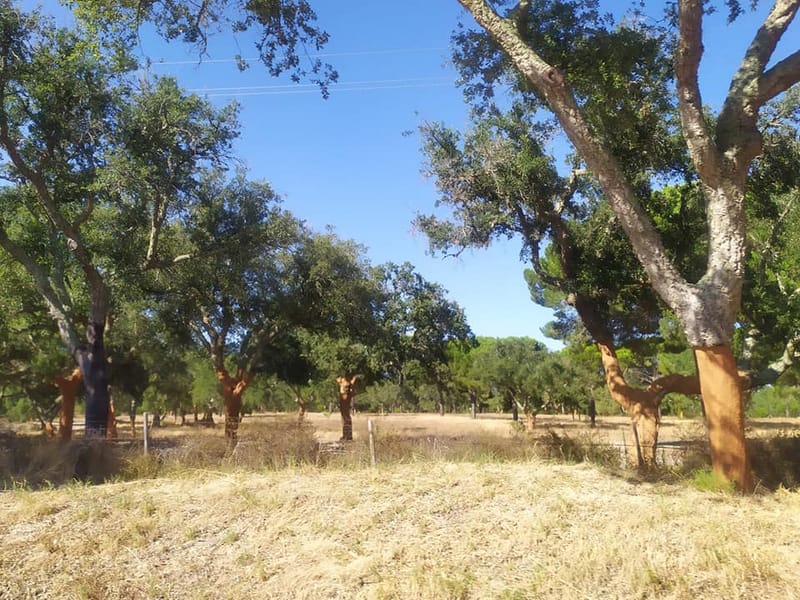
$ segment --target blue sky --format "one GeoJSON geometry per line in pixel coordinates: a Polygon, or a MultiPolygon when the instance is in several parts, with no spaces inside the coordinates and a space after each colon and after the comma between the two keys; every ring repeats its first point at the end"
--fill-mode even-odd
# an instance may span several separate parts
{"type": "MultiPolygon", "coordinates": [[[[416,128],[425,120],[445,122],[460,129],[467,125],[467,109],[455,84],[456,73],[448,64],[450,35],[460,19],[473,23],[455,0],[408,0],[402,3],[321,0],[312,3],[331,40],[324,52],[341,77],[327,101],[314,88],[271,78],[256,62],[243,74],[237,70],[232,57],[256,55],[250,38],[223,33],[212,39],[208,55],[199,64],[191,49],[177,43],[168,45],[143,37],[139,51],[153,61],[152,74],[176,76],[183,85],[222,104],[234,99],[241,104],[242,134],[236,149],[255,179],[266,179],[283,198],[285,207],[320,231],[331,225],[339,235],[365,244],[372,263],[411,261],[427,279],[441,283],[464,309],[475,334],[491,336],[529,336],[544,340],[539,328],[551,318],[550,311],[532,304],[522,274],[526,265],[519,261],[520,241],[500,243],[485,251],[465,252],[459,259],[427,256],[427,239],[410,226],[416,213],[432,211],[437,196],[434,183],[421,175],[423,160],[416,128]]],[[[700,77],[706,104],[719,106],[732,73],[755,29],[755,17],[749,15],[730,28],[721,13],[707,20],[706,52],[700,77]]],[[[652,1],[650,13],[657,18],[664,3],[652,1]]]]}

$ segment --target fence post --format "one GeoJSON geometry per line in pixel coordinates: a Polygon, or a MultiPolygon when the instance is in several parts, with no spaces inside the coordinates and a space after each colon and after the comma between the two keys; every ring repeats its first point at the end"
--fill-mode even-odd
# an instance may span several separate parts
{"type": "Polygon", "coordinates": [[[148,413],[144,411],[143,416],[143,430],[144,450],[144,454],[147,455],[148,453],[149,438],[148,413]]]}
{"type": "Polygon", "coordinates": [[[369,446],[370,451],[371,465],[374,466],[376,465],[376,458],[374,440],[373,424],[372,419],[368,419],[369,446]]]}

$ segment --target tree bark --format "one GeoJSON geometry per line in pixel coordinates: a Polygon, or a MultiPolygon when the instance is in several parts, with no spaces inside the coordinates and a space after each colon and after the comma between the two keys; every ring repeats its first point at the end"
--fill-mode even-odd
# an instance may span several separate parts
{"type": "Polygon", "coordinates": [[[104,342],[104,323],[90,322],[87,327],[87,345],[79,348],[75,352],[77,362],[82,374],[86,397],[85,438],[105,438],[108,426],[110,397],[108,387],[108,376],[104,342]]]}
{"type": "Polygon", "coordinates": [[[738,489],[747,493],[752,492],[755,487],[746,450],[744,430],[744,406],[739,374],[733,354],[730,346],[716,346],[695,348],[700,385],[705,405],[707,424],[714,472],[725,480],[734,482],[738,489]]]}
{"type": "Polygon", "coordinates": [[[58,387],[62,399],[59,420],[59,436],[62,441],[69,441],[72,436],[72,431],[74,416],[74,412],[77,394],[82,378],[80,369],[76,368],[71,374],[65,377],[56,377],[53,381],[54,385],[58,387]]]}
{"type": "Polygon", "coordinates": [[[654,466],[656,461],[656,453],[660,421],[658,408],[663,395],[660,390],[633,388],[626,382],[612,343],[607,341],[597,341],[597,346],[600,352],[608,390],[613,400],[625,410],[631,420],[634,444],[626,448],[629,463],[635,466],[644,467],[654,466]]]}
{"type": "Polygon", "coordinates": [[[132,399],[130,403],[129,410],[129,417],[130,421],[131,435],[132,439],[136,439],[136,400],[132,399]]]}
{"type": "Polygon", "coordinates": [[[338,377],[336,379],[339,389],[338,395],[339,397],[339,406],[342,419],[342,441],[353,441],[352,414],[352,406],[354,395],[354,386],[358,376],[352,376],[338,377]]]}
{"type": "Polygon", "coordinates": [[[236,374],[233,378],[225,368],[219,368],[215,370],[217,378],[221,385],[225,411],[225,436],[230,446],[235,446],[238,436],[238,429],[241,419],[242,395],[255,375],[251,372],[245,372],[241,369],[238,369],[236,374]]]}
{"type": "Polygon", "coordinates": [[[107,428],[106,438],[110,440],[111,439],[116,439],[118,435],[116,423],[116,418],[115,407],[112,398],[109,401],[109,406],[107,428]]]}
{"type": "Polygon", "coordinates": [[[525,424],[525,431],[528,433],[533,433],[535,430],[535,425],[536,415],[528,410],[524,410],[525,424]]]}

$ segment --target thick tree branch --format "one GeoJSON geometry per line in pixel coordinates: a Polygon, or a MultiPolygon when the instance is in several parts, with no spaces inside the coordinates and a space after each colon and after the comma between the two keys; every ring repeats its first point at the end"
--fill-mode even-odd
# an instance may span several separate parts
{"type": "Polygon", "coordinates": [[[705,121],[698,79],[698,71],[703,51],[702,34],[703,0],[679,0],[679,40],[676,55],[675,73],[676,79],[679,111],[683,132],[696,170],[705,184],[717,188],[720,183],[721,165],[719,154],[705,121]]]}
{"type": "Polygon", "coordinates": [[[77,330],[69,315],[68,311],[53,288],[45,271],[38,263],[19,246],[9,238],[4,228],[0,225],[0,246],[14,258],[18,263],[22,265],[32,278],[35,286],[47,304],[50,314],[56,322],[60,335],[70,354],[74,355],[80,344],[77,330]]]}
{"type": "Polygon", "coordinates": [[[781,356],[770,364],[765,368],[755,373],[751,373],[749,377],[750,387],[760,387],[769,384],[774,384],[777,379],[787,370],[792,366],[800,355],[800,335],[794,335],[787,343],[781,356]]]}
{"type": "Polygon", "coordinates": [[[760,82],[760,105],[764,104],[800,81],[800,51],[797,51],[776,64],[764,73],[760,82]]]}
{"type": "Polygon", "coordinates": [[[0,142],[14,166],[33,186],[40,205],[56,228],[64,234],[67,239],[67,246],[69,250],[77,260],[86,278],[92,299],[90,319],[92,323],[104,323],[108,312],[108,291],[102,278],[93,263],[92,258],[83,241],[79,231],[70,224],[57,208],[44,179],[39,173],[29,166],[20,153],[15,142],[10,135],[7,121],[0,118],[0,142]]]}
{"type": "Polygon", "coordinates": [[[761,139],[757,129],[758,112],[764,103],[791,85],[792,80],[796,81],[798,76],[798,58],[790,57],[772,69],[768,78],[764,78],[766,66],[771,58],[779,41],[794,18],[800,6],[800,0],[776,0],[775,4],[756,33],[733,79],[719,118],[718,131],[718,144],[733,165],[735,175],[743,181],[750,163],[761,151],[761,139]]]}
{"type": "Polygon", "coordinates": [[[683,300],[697,296],[697,291],[685,281],[673,264],[664,249],[662,242],[651,221],[637,199],[628,181],[611,153],[592,133],[583,118],[572,93],[559,71],[547,63],[520,39],[514,23],[497,15],[485,0],[458,0],[495,40],[511,58],[514,64],[543,95],[570,140],[593,174],[598,180],[616,214],[619,221],[629,238],[640,261],[644,266],[655,289],[673,308],[677,299],[683,300]]]}

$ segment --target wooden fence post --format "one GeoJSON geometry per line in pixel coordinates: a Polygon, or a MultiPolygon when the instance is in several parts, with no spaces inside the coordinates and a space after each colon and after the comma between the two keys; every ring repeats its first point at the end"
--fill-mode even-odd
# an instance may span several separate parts
{"type": "Polygon", "coordinates": [[[376,459],[374,439],[373,424],[372,419],[368,419],[369,446],[370,451],[371,465],[374,466],[376,465],[376,459]]]}
{"type": "Polygon", "coordinates": [[[149,443],[149,436],[148,413],[144,411],[143,416],[143,430],[144,450],[144,454],[147,455],[149,448],[148,449],[149,443]]]}

